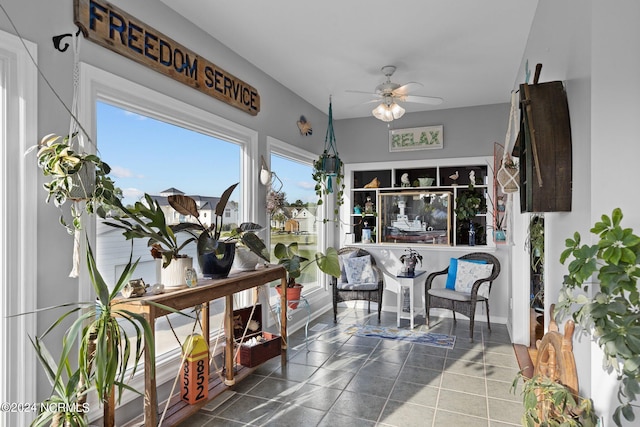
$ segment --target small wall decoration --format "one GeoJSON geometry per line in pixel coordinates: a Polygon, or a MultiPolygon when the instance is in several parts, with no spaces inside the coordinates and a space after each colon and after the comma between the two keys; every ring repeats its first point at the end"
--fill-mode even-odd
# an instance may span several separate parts
{"type": "Polygon", "coordinates": [[[413,128],[390,130],[389,135],[389,148],[390,152],[407,151],[429,149],[443,149],[443,125],[435,126],[413,128]]]}
{"type": "Polygon", "coordinates": [[[307,136],[312,135],[312,127],[311,123],[307,121],[304,115],[301,115],[299,121],[297,121],[297,125],[299,129],[302,136],[307,136]]]}

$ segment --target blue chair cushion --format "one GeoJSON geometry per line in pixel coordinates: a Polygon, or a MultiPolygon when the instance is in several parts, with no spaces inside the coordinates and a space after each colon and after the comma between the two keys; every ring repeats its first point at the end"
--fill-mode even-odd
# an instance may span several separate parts
{"type": "MultiPolygon", "coordinates": [[[[458,258],[450,258],[450,264],[448,270],[447,279],[445,287],[451,290],[455,290],[456,279],[458,266],[458,258]]],[[[484,264],[488,263],[484,260],[473,260],[463,260],[462,261],[475,263],[478,264],[484,264]]]]}

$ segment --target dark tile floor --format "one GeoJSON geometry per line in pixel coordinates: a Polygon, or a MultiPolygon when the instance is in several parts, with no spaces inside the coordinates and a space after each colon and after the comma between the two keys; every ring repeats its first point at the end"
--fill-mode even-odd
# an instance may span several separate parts
{"type": "MultiPolygon", "coordinates": [[[[360,309],[339,309],[338,325],[334,324],[331,311],[311,322],[307,352],[303,329],[291,335],[287,366],[283,370],[277,357],[260,366],[248,377],[212,401],[195,415],[183,422],[181,426],[208,427],[231,426],[319,426],[323,427],[398,426],[494,427],[519,425],[523,409],[518,389],[517,394],[510,392],[511,384],[519,369],[505,325],[494,324],[489,332],[485,323],[476,322],[475,343],[468,341],[468,321],[459,319],[456,325],[451,318],[432,321],[431,331],[457,336],[455,347],[449,350],[429,346],[353,336],[343,332],[350,325],[368,323],[378,325],[377,316],[360,309]]],[[[396,326],[395,313],[383,313],[381,325],[396,326]]],[[[423,317],[416,329],[426,329],[423,317]]],[[[409,328],[408,319],[401,326],[409,328]]]]}

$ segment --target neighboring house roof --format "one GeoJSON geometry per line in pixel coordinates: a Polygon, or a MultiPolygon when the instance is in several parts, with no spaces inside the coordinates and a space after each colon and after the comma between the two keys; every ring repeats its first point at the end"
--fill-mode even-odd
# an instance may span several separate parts
{"type": "Polygon", "coordinates": [[[180,194],[184,195],[184,192],[181,191],[173,187],[170,188],[165,190],[161,192],[160,191],[160,195],[165,196],[172,195],[176,195],[180,194]]]}

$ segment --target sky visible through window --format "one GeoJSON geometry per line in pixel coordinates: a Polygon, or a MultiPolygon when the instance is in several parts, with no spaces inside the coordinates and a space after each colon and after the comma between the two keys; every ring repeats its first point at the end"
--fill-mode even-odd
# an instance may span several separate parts
{"type": "MultiPolygon", "coordinates": [[[[136,202],[145,193],[156,195],[172,186],[187,194],[207,196],[220,196],[227,187],[240,180],[240,149],[238,145],[122,109],[103,102],[97,102],[97,131],[98,149],[101,156],[112,168],[111,176],[123,191],[125,204],[136,202]]],[[[273,156],[271,168],[285,184],[288,202],[300,201],[315,203],[314,182],[311,177],[309,166],[273,156]]],[[[238,199],[239,195],[234,193],[233,198],[238,199]]]]}

